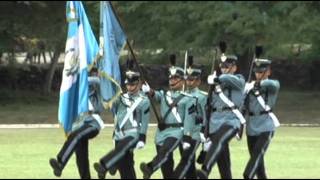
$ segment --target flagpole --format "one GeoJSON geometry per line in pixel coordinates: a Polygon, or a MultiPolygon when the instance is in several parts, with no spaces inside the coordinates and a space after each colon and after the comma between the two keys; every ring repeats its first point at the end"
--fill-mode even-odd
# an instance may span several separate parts
{"type": "MultiPolygon", "coordinates": [[[[145,82],[146,80],[137,60],[133,50],[129,41],[127,37],[126,40],[126,44],[127,44],[133,59],[137,66],[138,70],[141,75],[142,81],[144,81],[145,82]]],[[[164,123],[161,120],[161,119],[157,111],[154,103],[151,97],[150,96],[149,94],[148,96],[149,100],[155,115],[158,122],[159,123],[164,123]]],[[[119,23],[119,24],[121,28],[123,32],[124,30],[124,29],[118,16],[118,15],[115,10],[111,2],[109,0],[108,3],[109,3],[112,10],[116,18],[119,23]]]]}

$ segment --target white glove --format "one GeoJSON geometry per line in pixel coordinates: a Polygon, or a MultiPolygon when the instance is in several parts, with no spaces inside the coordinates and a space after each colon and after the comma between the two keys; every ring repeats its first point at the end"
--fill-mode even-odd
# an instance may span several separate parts
{"type": "Polygon", "coordinates": [[[139,141],[136,146],[136,149],[140,149],[144,148],[145,144],[143,141],[139,141]]]}
{"type": "Polygon", "coordinates": [[[244,94],[248,94],[250,91],[251,90],[254,88],[255,81],[253,81],[249,83],[246,83],[244,90],[244,94]]]}
{"type": "Polygon", "coordinates": [[[151,89],[147,82],[143,84],[142,87],[142,91],[145,93],[149,93],[151,89]]]}
{"type": "Polygon", "coordinates": [[[189,143],[185,142],[183,142],[183,150],[186,150],[190,148],[191,146],[189,143]]]}
{"type": "Polygon", "coordinates": [[[214,84],[214,80],[217,76],[216,77],[216,72],[215,70],[213,74],[208,76],[207,81],[209,85],[213,85],[214,84]]]}
{"type": "Polygon", "coordinates": [[[236,138],[239,142],[241,139],[239,133],[236,134],[236,138]]]}
{"type": "Polygon", "coordinates": [[[212,143],[211,140],[208,139],[204,144],[203,149],[205,152],[208,152],[210,148],[212,143]]]}
{"type": "Polygon", "coordinates": [[[201,143],[205,143],[206,141],[206,139],[203,133],[200,133],[200,139],[201,143]]]}

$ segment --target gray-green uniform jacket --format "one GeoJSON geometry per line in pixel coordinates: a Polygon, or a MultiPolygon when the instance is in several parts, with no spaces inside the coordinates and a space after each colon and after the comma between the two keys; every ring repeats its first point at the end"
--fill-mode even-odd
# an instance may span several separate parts
{"type": "MultiPolygon", "coordinates": [[[[275,127],[273,121],[269,115],[268,113],[261,113],[265,111],[258,101],[256,95],[255,97],[251,90],[248,96],[249,104],[249,108],[248,110],[251,114],[247,122],[247,126],[246,131],[249,136],[256,136],[264,132],[274,131],[275,127]]],[[[261,81],[260,87],[260,94],[264,100],[266,104],[273,108],[276,103],[280,86],[280,85],[279,81],[275,80],[268,79],[266,80],[261,81]]]]}
{"type": "Polygon", "coordinates": [[[147,131],[149,121],[150,117],[150,100],[142,93],[140,92],[136,95],[131,95],[127,93],[121,95],[118,99],[113,105],[114,110],[115,114],[115,123],[114,140],[118,141],[126,137],[131,136],[135,138],[139,138],[141,140],[145,142],[145,139],[147,131]],[[137,104],[136,108],[132,108],[136,104],[137,104]],[[131,108],[134,111],[130,111],[131,108]]]}
{"type": "Polygon", "coordinates": [[[203,91],[202,91],[198,88],[193,88],[195,89],[188,90],[187,93],[194,97],[196,102],[196,107],[197,107],[194,119],[192,120],[195,120],[191,123],[192,125],[192,135],[191,133],[192,139],[199,141],[201,140],[200,135],[201,130],[206,124],[206,115],[205,108],[207,101],[207,93],[203,91]],[[202,118],[202,123],[197,122],[197,118],[202,118]]]}
{"type": "MultiPolygon", "coordinates": [[[[209,131],[209,135],[218,131],[222,125],[227,125],[231,126],[236,129],[240,127],[240,122],[237,116],[230,110],[223,110],[224,108],[228,108],[229,106],[224,102],[222,100],[218,95],[217,93],[213,92],[212,99],[212,105],[213,109],[210,118],[209,131]]],[[[234,75],[230,74],[223,74],[218,77],[218,78],[220,82],[222,91],[227,98],[233,102],[238,109],[242,107],[244,99],[243,91],[245,86],[245,80],[243,76],[239,74],[234,75]]]]}
{"type": "Polygon", "coordinates": [[[191,137],[192,131],[192,125],[195,108],[194,102],[192,98],[179,91],[165,91],[161,90],[159,91],[155,91],[154,99],[161,104],[160,105],[161,117],[163,118],[169,109],[171,99],[173,103],[173,101],[180,96],[184,96],[178,103],[176,109],[176,117],[174,114],[172,110],[164,121],[165,125],[176,124],[181,124],[181,127],[169,127],[162,131],[158,129],[156,133],[155,142],[158,145],[163,145],[164,140],[169,137],[173,137],[181,140],[184,135],[191,137]],[[175,118],[179,116],[179,120],[175,118]]]}
{"type": "Polygon", "coordinates": [[[94,76],[90,76],[89,78],[88,76],[89,88],[89,109],[90,113],[85,113],[80,116],[73,124],[72,127],[72,131],[74,131],[78,129],[84,125],[84,123],[88,123],[92,126],[97,127],[100,131],[100,129],[104,128],[104,124],[100,116],[104,109],[100,92],[100,81],[99,77],[94,76]]]}

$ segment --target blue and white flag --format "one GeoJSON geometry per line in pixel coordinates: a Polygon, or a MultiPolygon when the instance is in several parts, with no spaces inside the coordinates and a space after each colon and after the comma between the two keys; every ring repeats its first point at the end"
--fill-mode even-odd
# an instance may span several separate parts
{"type": "Polygon", "coordinates": [[[121,50],[124,46],[126,41],[126,36],[112,9],[110,2],[106,1],[101,1],[100,4],[100,55],[102,56],[99,62],[99,73],[101,77],[101,92],[104,102],[105,107],[109,107],[110,108],[113,102],[121,93],[121,76],[119,62],[119,54],[121,50]]]}
{"type": "Polygon", "coordinates": [[[68,24],[68,34],[65,52],[65,58],[62,82],[60,90],[59,111],[58,119],[66,134],[69,134],[72,129],[72,125],[82,113],[88,112],[88,88],[88,69],[93,63],[99,51],[99,47],[92,31],[82,3],[79,1],[68,1],[66,7],[66,13],[68,24]]]}

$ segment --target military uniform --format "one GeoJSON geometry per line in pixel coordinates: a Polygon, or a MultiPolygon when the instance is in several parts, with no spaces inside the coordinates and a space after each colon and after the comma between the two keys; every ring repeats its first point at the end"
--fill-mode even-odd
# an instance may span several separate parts
{"type": "MultiPolygon", "coordinates": [[[[115,128],[113,138],[115,142],[115,149],[110,152],[100,159],[99,163],[95,163],[94,166],[98,174],[99,178],[104,178],[108,170],[112,176],[115,174],[118,169],[120,173],[121,179],[136,179],[136,174],[134,168],[134,156],[133,151],[139,141],[145,144],[148,125],[150,117],[150,102],[148,98],[140,91],[136,94],[132,94],[128,93],[122,94],[120,98],[113,104],[113,110],[115,113],[115,128]]],[[[138,81],[140,74],[129,70],[126,74],[127,78],[125,83],[132,83],[138,81]]]]}
{"type": "MultiPolygon", "coordinates": [[[[190,148],[184,150],[182,146],[179,147],[181,156],[181,160],[175,170],[173,176],[176,179],[185,179],[183,178],[192,179],[197,179],[196,173],[195,160],[195,155],[198,148],[201,142],[201,138],[200,135],[204,129],[205,121],[205,107],[207,99],[207,93],[202,91],[197,87],[187,90],[187,92],[194,102],[196,106],[196,113],[192,116],[192,120],[190,121],[191,131],[191,135],[192,139],[190,144],[191,144],[190,148]]],[[[192,67],[193,63],[192,56],[189,56],[189,67],[187,70],[187,74],[188,78],[197,79],[199,80],[201,75],[201,70],[192,67]]]]}
{"type": "MultiPolygon", "coordinates": [[[[247,122],[247,129],[246,127],[248,147],[250,155],[250,159],[248,163],[244,172],[244,177],[246,178],[253,179],[256,174],[259,179],[267,179],[264,166],[264,161],[263,157],[274,134],[275,128],[280,125],[277,119],[273,113],[272,114],[272,109],[276,103],[277,98],[280,86],[279,81],[270,79],[266,79],[259,82],[254,82],[246,85],[246,108],[249,114],[249,118],[247,122]]],[[[255,72],[259,71],[262,72],[266,71],[271,62],[271,61],[263,59],[255,59],[255,72]]]]}
{"type": "MultiPolygon", "coordinates": [[[[202,167],[202,171],[200,171],[201,178],[208,178],[210,172],[212,168],[217,161],[218,167],[222,179],[232,179],[229,145],[228,144],[231,139],[235,136],[240,127],[241,123],[244,124],[244,119],[242,115],[239,110],[243,104],[243,92],[245,84],[244,76],[237,74],[223,74],[219,76],[214,78],[214,91],[212,97],[211,107],[213,108],[211,114],[209,121],[209,136],[212,143],[211,147],[207,153],[205,160],[202,167]]],[[[235,65],[237,60],[236,56],[225,56],[221,58],[222,62],[219,66],[226,66],[235,65]]]]}
{"type": "MultiPolygon", "coordinates": [[[[142,163],[140,167],[144,175],[144,179],[148,179],[157,169],[161,168],[164,179],[172,178],[174,165],[173,154],[174,150],[178,147],[181,141],[186,142],[190,142],[191,138],[192,131],[192,127],[190,123],[193,122],[192,115],[195,111],[195,107],[193,103],[188,96],[180,91],[175,91],[171,90],[167,91],[161,90],[159,91],[155,91],[153,97],[156,101],[160,103],[160,109],[161,113],[162,121],[157,130],[155,140],[156,147],[157,151],[157,155],[148,163],[142,163]]],[[[170,74],[169,78],[172,76],[179,76],[182,80],[183,76],[183,69],[179,67],[172,66],[170,69],[170,74]]]]}
{"type": "Polygon", "coordinates": [[[97,136],[101,129],[104,128],[104,124],[99,114],[103,111],[103,107],[101,102],[99,82],[100,84],[99,77],[89,77],[89,108],[90,112],[81,115],[73,124],[71,133],[68,137],[62,148],[58,154],[56,159],[51,159],[49,164],[53,167],[55,176],[60,176],[62,171],[73,153],[74,151],[76,155],[77,164],[79,172],[81,179],[91,179],[90,172],[88,154],[88,140],[93,138],[97,136]]]}

